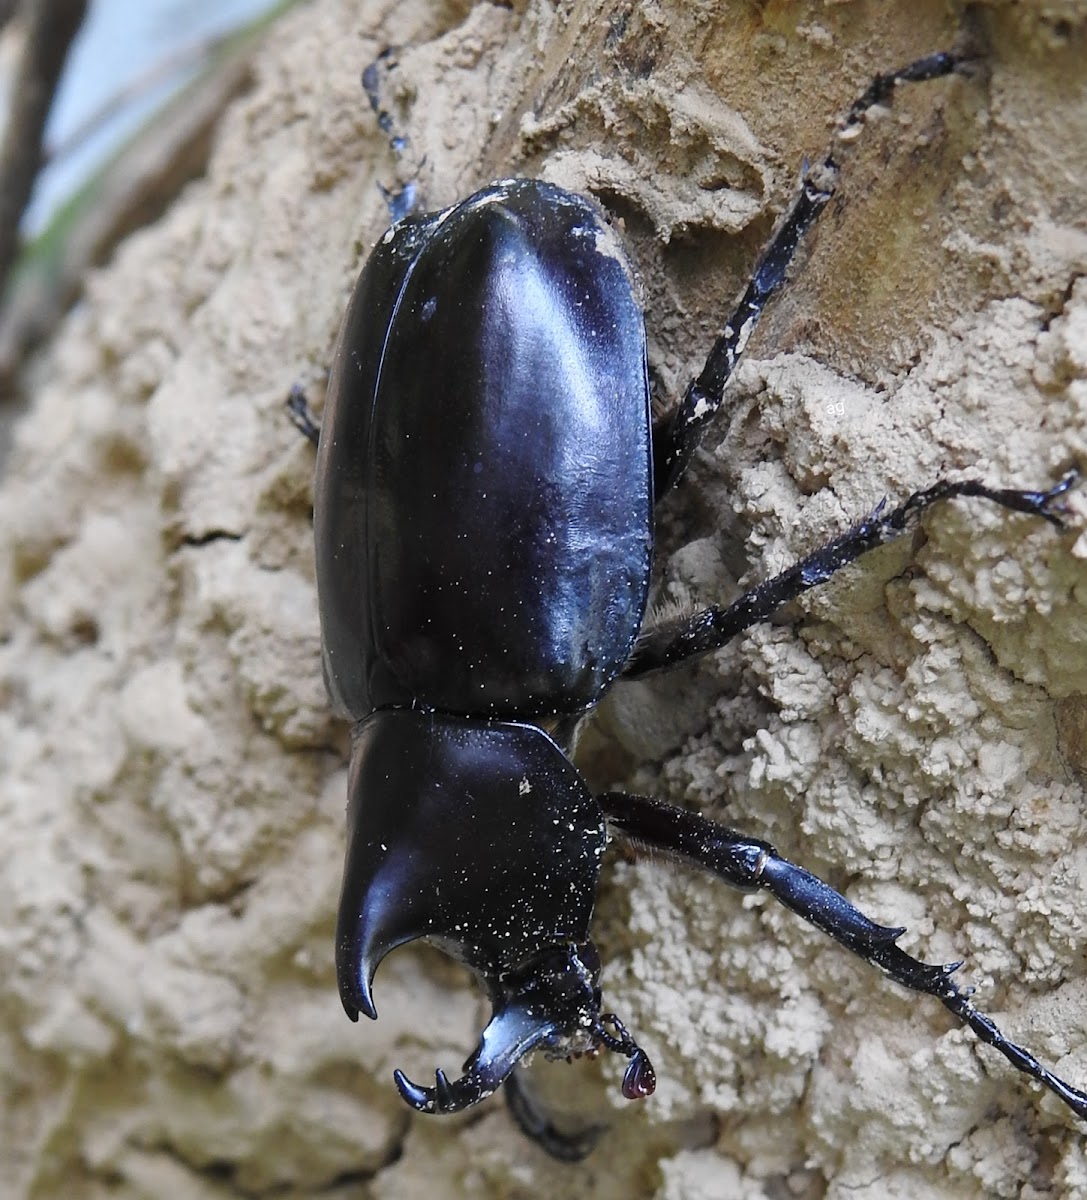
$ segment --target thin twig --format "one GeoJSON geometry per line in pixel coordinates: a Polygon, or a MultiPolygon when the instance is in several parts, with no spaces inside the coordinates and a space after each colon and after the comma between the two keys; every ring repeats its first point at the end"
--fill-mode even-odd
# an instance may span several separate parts
{"type": "Polygon", "coordinates": [[[26,25],[26,41],[16,78],[6,127],[0,149],[0,297],[3,292],[19,248],[19,225],[43,160],[43,130],[69,49],[84,19],[88,0],[24,0],[22,12],[26,25]]]}

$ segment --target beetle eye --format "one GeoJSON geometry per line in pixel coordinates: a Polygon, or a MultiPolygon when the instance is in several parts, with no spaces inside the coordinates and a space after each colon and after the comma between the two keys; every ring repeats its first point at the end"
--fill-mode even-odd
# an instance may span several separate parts
{"type": "Polygon", "coordinates": [[[602,962],[598,951],[593,942],[589,941],[577,946],[577,956],[594,982],[598,979],[602,968],[602,962]]]}

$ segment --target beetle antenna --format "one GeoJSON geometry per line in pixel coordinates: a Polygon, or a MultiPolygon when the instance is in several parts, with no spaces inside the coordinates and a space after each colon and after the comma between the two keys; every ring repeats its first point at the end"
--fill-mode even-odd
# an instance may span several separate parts
{"type": "Polygon", "coordinates": [[[635,1041],[624,1025],[614,1013],[600,1014],[594,1029],[594,1036],[609,1050],[626,1055],[630,1060],[623,1079],[622,1090],[624,1097],[630,1100],[645,1098],[655,1092],[656,1082],[655,1071],[647,1054],[635,1041]]]}

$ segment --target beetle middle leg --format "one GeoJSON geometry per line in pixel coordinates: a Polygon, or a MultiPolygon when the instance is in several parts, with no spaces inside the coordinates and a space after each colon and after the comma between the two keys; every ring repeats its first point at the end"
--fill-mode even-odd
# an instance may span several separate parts
{"type": "Polygon", "coordinates": [[[286,404],[289,418],[299,432],[304,436],[316,447],[319,443],[320,427],[318,422],[309,406],[305,391],[301,384],[295,383],[291,387],[286,404]]]}
{"type": "Polygon", "coordinates": [[[841,568],[907,531],[932,504],[956,497],[980,497],[1011,511],[1038,516],[1060,529],[1065,508],[1059,499],[1080,478],[1078,469],[1071,470],[1046,492],[995,488],[974,480],[956,482],[943,480],[910,496],[904,503],[886,513],[884,500],[858,524],[774,577],[748,591],[728,607],[716,606],[662,623],[641,635],[623,673],[625,678],[636,678],[719,648],[750,627],[771,617],[781,606],[831,578],[841,568]]]}
{"type": "Polygon", "coordinates": [[[866,113],[873,107],[890,102],[897,84],[937,79],[963,69],[965,60],[945,51],[919,59],[898,70],[876,76],[862,95],[855,101],[838,128],[832,148],[816,166],[804,165],[799,191],[761,257],[745,291],[710,352],[700,374],[689,385],[681,402],[657,421],[653,429],[655,493],[660,498],[684,473],[706,430],[722,404],[725,387],[770,299],[783,285],[798,246],[834,195],[839,169],[835,154],[858,134],[866,113]]]}
{"type": "Polygon", "coordinates": [[[887,927],[872,921],[843,896],[813,874],[781,857],[771,844],[745,836],[702,817],[641,796],[615,792],[598,796],[610,825],[636,847],[643,847],[699,867],[743,890],[765,889],[786,907],[904,987],[936,998],[981,1040],[1000,1052],[1015,1068],[1046,1086],[1081,1118],[1087,1118],[1087,1095],[1053,1074],[1030,1053],[1006,1037],[989,1018],[977,1010],[970,998],[973,989],[960,989],[950,978],[963,964],[925,964],[896,946],[905,927],[887,927]]]}

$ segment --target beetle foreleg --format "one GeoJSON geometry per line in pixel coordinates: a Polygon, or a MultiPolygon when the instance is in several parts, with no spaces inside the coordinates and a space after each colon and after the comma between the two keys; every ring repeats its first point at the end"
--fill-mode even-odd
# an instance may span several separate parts
{"type": "Polygon", "coordinates": [[[590,1153],[607,1127],[599,1124],[586,1127],[575,1132],[567,1133],[556,1126],[551,1116],[526,1086],[521,1071],[516,1068],[505,1082],[504,1095],[509,1113],[520,1130],[552,1157],[565,1162],[578,1162],[590,1153]]]}
{"type": "Polygon", "coordinates": [[[866,113],[874,106],[888,103],[898,83],[926,81],[948,75],[961,68],[963,61],[950,53],[939,53],[918,60],[898,70],[877,76],[851,107],[838,129],[831,149],[814,168],[805,163],[798,194],[778,226],[738,304],[712,348],[699,376],[689,385],[681,403],[655,423],[653,434],[655,490],[659,498],[684,472],[707,427],[720,408],[727,383],[771,297],[781,288],[798,246],[834,193],[839,169],[837,151],[855,137],[866,113]]]}
{"type": "Polygon", "coordinates": [[[765,889],[789,909],[906,988],[933,996],[983,1040],[1001,1053],[1014,1067],[1043,1084],[1082,1119],[1087,1119],[1087,1095],[1054,1075],[1026,1050],[1008,1039],[970,1000],[970,990],[960,990],[950,978],[962,964],[925,964],[895,945],[905,928],[883,926],[870,920],[846,898],[811,873],[782,858],[770,844],[744,836],[700,816],[628,793],[607,793],[598,797],[610,824],[635,845],[646,847],[702,868],[742,889],[765,889]]]}
{"type": "Polygon", "coordinates": [[[957,482],[941,480],[929,488],[911,495],[903,504],[885,513],[885,500],[854,527],[769,580],[748,591],[727,608],[713,607],[661,624],[641,636],[623,672],[625,678],[635,678],[719,648],[750,627],[771,617],[779,607],[831,578],[841,568],[906,531],[932,504],[959,496],[984,498],[1008,510],[1041,517],[1060,529],[1066,508],[1057,501],[1079,478],[1079,469],[1072,469],[1051,489],[1043,492],[992,488],[974,479],[957,482]]]}

